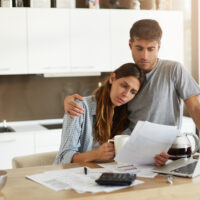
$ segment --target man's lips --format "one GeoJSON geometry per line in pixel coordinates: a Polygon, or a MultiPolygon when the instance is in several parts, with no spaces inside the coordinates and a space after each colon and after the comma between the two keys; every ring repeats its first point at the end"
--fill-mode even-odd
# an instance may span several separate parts
{"type": "Polygon", "coordinates": [[[148,64],[150,62],[146,61],[140,61],[141,64],[148,64]]]}

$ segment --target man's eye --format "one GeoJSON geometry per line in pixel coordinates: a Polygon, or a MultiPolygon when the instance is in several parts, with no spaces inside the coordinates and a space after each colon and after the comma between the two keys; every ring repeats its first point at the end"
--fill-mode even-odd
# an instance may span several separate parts
{"type": "Polygon", "coordinates": [[[142,48],[138,47],[135,48],[139,51],[142,51],[142,48]]]}
{"type": "Polygon", "coordinates": [[[155,49],[153,48],[148,48],[148,51],[153,51],[155,49]]]}

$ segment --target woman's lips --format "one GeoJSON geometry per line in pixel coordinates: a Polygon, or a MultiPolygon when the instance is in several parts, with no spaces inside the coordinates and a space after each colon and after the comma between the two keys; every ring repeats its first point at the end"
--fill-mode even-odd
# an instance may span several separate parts
{"type": "Polygon", "coordinates": [[[121,103],[122,105],[124,102],[124,100],[120,98],[117,98],[117,102],[121,103]]]}

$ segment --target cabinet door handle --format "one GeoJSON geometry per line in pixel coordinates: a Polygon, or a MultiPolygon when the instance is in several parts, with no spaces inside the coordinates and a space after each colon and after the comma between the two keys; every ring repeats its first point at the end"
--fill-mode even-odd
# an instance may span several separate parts
{"type": "Polygon", "coordinates": [[[68,67],[62,66],[54,66],[50,67],[52,66],[46,66],[48,67],[43,67],[43,69],[50,70],[60,69],[64,69],[68,67]]]}
{"type": "Polygon", "coordinates": [[[11,69],[9,68],[0,68],[0,71],[9,71],[11,69]]]}
{"type": "Polygon", "coordinates": [[[17,140],[15,139],[9,139],[7,140],[0,140],[0,143],[8,143],[15,142],[17,140]]]}
{"type": "Polygon", "coordinates": [[[89,69],[93,69],[97,67],[93,66],[72,66],[72,70],[73,68],[76,69],[86,69],[84,68],[89,69]]]}

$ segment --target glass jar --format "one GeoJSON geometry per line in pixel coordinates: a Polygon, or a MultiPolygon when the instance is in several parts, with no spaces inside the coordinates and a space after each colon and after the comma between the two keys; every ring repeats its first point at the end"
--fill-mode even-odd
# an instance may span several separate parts
{"type": "Polygon", "coordinates": [[[1,7],[12,7],[13,5],[12,0],[1,0],[1,7]]]}
{"type": "Polygon", "coordinates": [[[50,8],[51,6],[51,1],[49,0],[31,0],[31,7],[40,8],[50,8]]]}

